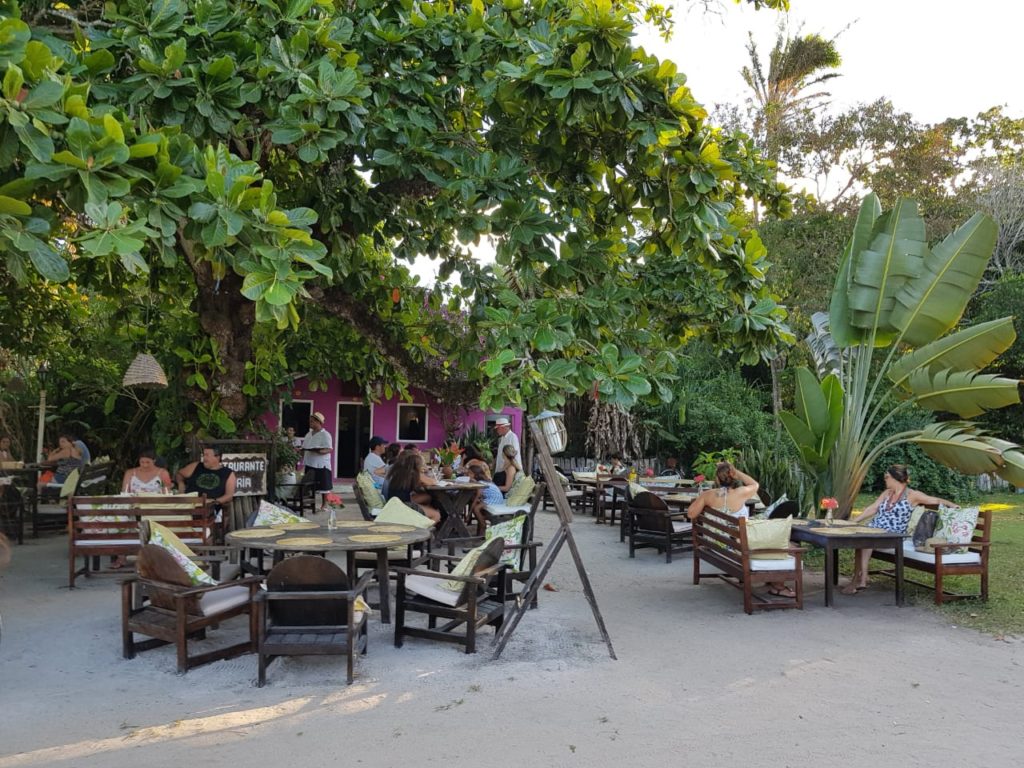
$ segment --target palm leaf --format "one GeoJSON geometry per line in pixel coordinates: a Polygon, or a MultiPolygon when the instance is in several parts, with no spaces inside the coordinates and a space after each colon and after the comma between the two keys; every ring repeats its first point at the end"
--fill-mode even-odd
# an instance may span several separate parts
{"type": "Polygon", "coordinates": [[[911,391],[916,397],[917,404],[929,410],[953,412],[962,418],[970,418],[991,410],[1019,403],[1018,380],[1000,377],[996,375],[946,369],[932,373],[926,369],[919,369],[910,376],[908,383],[911,391]]]}
{"type": "Polygon", "coordinates": [[[968,422],[944,422],[927,425],[916,438],[910,438],[929,456],[945,466],[956,469],[966,474],[979,474],[997,472],[1004,463],[999,449],[990,444],[974,425],[968,422]]]}
{"type": "Polygon", "coordinates": [[[843,356],[841,351],[830,331],[830,318],[828,314],[823,312],[816,312],[811,315],[812,329],[805,340],[814,360],[818,376],[823,379],[830,374],[840,375],[843,356]]]}
{"type": "Polygon", "coordinates": [[[797,416],[789,412],[779,412],[779,418],[794,444],[797,448],[806,464],[817,469],[825,467],[826,459],[816,452],[817,439],[810,427],[797,416]]]}
{"type": "Polygon", "coordinates": [[[887,375],[894,383],[901,384],[916,370],[949,368],[963,370],[984,368],[1012,345],[1016,337],[1011,316],[979,324],[957,332],[926,345],[902,358],[891,366],[887,375]]]}
{"type": "Polygon", "coordinates": [[[962,225],[925,256],[922,275],[919,279],[908,280],[896,295],[891,317],[891,324],[902,332],[902,340],[912,346],[919,346],[933,341],[949,330],[957,323],[985,270],[995,245],[998,232],[997,225],[990,217],[979,213],[962,225]]]}
{"type": "Polygon", "coordinates": [[[997,475],[1003,479],[1019,488],[1024,487],[1024,454],[1017,450],[1010,450],[1002,453],[1005,464],[996,471],[997,475]]]}
{"type": "Polygon", "coordinates": [[[901,199],[896,208],[880,217],[875,224],[870,246],[858,252],[851,253],[851,282],[848,299],[851,325],[867,332],[875,331],[875,346],[886,346],[896,336],[889,318],[895,303],[895,297],[909,279],[916,279],[921,273],[924,256],[928,251],[924,222],[918,214],[916,201],[901,199]]]}
{"type": "Polygon", "coordinates": [[[852,254],[858,254],[868,246],[874,226],[881,213],[881,204],[875,193],[869,193],[862,202],[855,224],[853,234],[845,250],[842,258],[830,301],[829,318],[830,333],[840,347],[852,346],[861,338],[862,332],[850,324],[849,294],[851,282],[850,269],[852,254]]]}
{"type": "Polygon", "coordinates": [[[797,385],[795,401],[796,414],[805,422],[816,437],[823,435],[829,430],[829,414],[823,392],[818,381],[806,366],[796,370],[797,385]]]}
{"type": "Polygon", "coordinates": [[[828,457],[841,429],[845,400],[845,394],[839,377],[834,374],[830,374],[821,382],[821,389],[825,400],[829,423],[828,427],[819,444],[819,451],[824,459],[828,457]]]}

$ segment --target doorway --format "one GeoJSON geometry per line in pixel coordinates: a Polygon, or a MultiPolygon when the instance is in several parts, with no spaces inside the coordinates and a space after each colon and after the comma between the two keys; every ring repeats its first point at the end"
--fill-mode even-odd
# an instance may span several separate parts
{"type": "Polygon", "coordinates": [[[372,407],[358,403],[337,403],[337,423],[335,439],[336,477],[353,478],[362,468],[362,460],[368,451],[372,427],[372,407]]]}
{"type": "Polygon", "coordinates": [[[309,420],[312,413],[313,400],[294,400],[289,403],[282,403],[281,408],[280,430],[285,433],[288,427],[294,428],[296,438],[303,438],[309,430],[309,420]]]}

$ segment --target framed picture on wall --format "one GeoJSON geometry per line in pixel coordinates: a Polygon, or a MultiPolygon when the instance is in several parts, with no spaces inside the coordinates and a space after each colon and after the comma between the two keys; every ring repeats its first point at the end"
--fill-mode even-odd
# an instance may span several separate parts
{"type": "Polygon", "coordinates": [[[425,442],[427,438],[427,405],[412,404],[398,403],[398,442],[425,442]]]}

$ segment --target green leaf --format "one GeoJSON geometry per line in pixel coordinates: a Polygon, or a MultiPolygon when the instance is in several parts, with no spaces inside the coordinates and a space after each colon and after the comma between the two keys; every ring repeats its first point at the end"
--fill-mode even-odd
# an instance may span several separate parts
{"type": "Polygon", "coordinates": [[[70,272],[66,261],[55,251],[51,245],[25,232],[14,232],[9,235],[15,246],[26,253],[38,272],[44,279],[56,282],[64,282],[69,278],[70,272]]]}
{"type": "Polygon", "coordinates": [[[924,257],[928,250],[924,222],[918,214],[916,201],[903,199],[897,204],[896,208],[882,215],[875,223],[870,245],[858,252],[850,250],[849,323],[868,334],[875,333],[875,346],[884,346],[891,342],[895,334],[889,318],[895,303],[895,297],[909,279],[915,278],[921,273],[924,257]]]}
{"type": "Polygon", "coordinates": [[[827,430],[822,436],[818,444],[818,452],[825,460],[829,457],[841,429],[845,403],[845,395],[841,381],[836,374],[828,374],[821,383],[821,388],[825,401],[829,425],[827,430]]]}
{"type": "Polygon", "coordinates": [[[2,88],[4,98],[12,102],[17,100],[24,82],[24,77],[21,68],[13,63],[9,63],[3,79],[2,88]]]}
{"type": "Polygon", "coordinates": [[[241,290],[242,295],[246,298],[252,301],[258,301],[275,281],[276,277],[273,273],[258,271],[256,272],[251,272],[245,276],[241,290]]]}
{"type": "MultiPolygon", "coordinates": [[[[804,366],[796,370],[797,388],[796,393],[795,412],[810,429],[814,435],[819,436],[825,435],[830,430],[830,413],[820,384],[812,372],[804,366]]],[[[812,445],[818,444],[816,440],[812,445]]]]}
{"type": "Polygon", "coordinates": [[[926,256],[921,277],[908,281],[897,295],[891,318],[892,325],[902,332],[902,342],[917,347],[935,340],[955,326],[974,292],[986,268],[996,243],[999,228],[989,216],[978,213],[948,236],[926,256]]]}
{"type": "Polygon", "coordinates": [[[1001,454],[1005,464],[996,471],[997,475],[1018,488],[1024,487],[1024,454],[1017,450],[1004,450],[1001,454]]]}
{"type": "Polygon", "coordinates": [[[535,332],[533,340],[535,348],[543,352],[548,352],[553,350],[556,345],[554,333],[549,327],[541,327],[535,332]]]}
{"type": "Polygon", "coordinates": [[[23,201],[4,195],[0,195],[0,214],[6,214],[18,216],[29,216],[32,212],[31,207],[23,201]]]}
{"type": "Polygon", "coordinates": [[[972,475],[997,472],[1004,464],[1000,451],[989,443],[973,424],[962,422],[945,422],[931,424],[924,428],[919,436],[910,440],[920,446],[925,453],[940,463],[964,473],[972,475]]]}
{"type": "Polygon", "coordinates": [[[64,94],[64,88],[63,84],[50,80],[46,80],[36,86],[29,91],[23,103],[24,108],[31,111],[37,110],[52,106],[60,102],[64,94]]]}
{"type": "Polygon", "coordinates": [[[989,374],[982,374],[970,371],[956,371],[946,369],[932,373],[927,370],[919,370],[910,376],[908,383],[911,391],[920,406],[930,410],[952,412],[963,418],[970,418],[991,410],[1019,403],[1018,381],[989,374]]]}
{"type": "Polygon", "coordinates": [[[890,367],[887,375],[895,384],[902,385],[913,372],[919,369],[937,370],[947,368],[956,370],[983,369],[1004,352],[1011,347],[1016,337],[1012,316],[978,324],[946,336],[904,356],[890,367]]]}

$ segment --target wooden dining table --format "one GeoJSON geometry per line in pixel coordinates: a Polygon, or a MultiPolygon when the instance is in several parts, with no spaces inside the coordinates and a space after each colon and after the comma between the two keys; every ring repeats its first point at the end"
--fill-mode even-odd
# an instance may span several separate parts
{"type": "Polygon", "coordinates": [[[318,554],[329,552],[345,552],[348,577],[355,582],[356,552],[374,552],[377,558],[377,577],[379,586],[381,623],[387,624],[391,622],[388,553],[390,548],[407,546],[425,541],[432,536],[432,529],[388,523],[361,521],[339,521],[332,531],[325,525],[308,522],[235,530],[226,535],[226,544],[241,549],[253,549],[273,551],[275,563],[280,561],[287,552],[302,552],[318,554]]]}
{"type": "Polygon", "coordinates": [[[437,541],[443,541],[448,538],[469,538],[471,534],[464,520],[464,514],[478,491],[486,486],[482,483],[441,480],[435,485],[426,486],[422,489],[429,494],[441,513],[442,519],[436,535],[437,541]]]}

